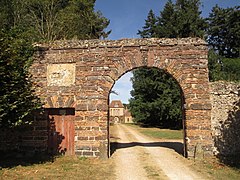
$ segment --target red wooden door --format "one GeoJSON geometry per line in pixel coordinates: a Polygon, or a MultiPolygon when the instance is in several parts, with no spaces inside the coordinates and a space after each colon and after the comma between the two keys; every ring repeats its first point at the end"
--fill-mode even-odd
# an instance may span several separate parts
{"type": "Polygon", "coordinates": [[[74,120],[75,118],[74,109],[47,109],[47,110],[49,117],[49,125],[48,148],[48,152],[53,155],[61,154],[70,155],[74,155],[74,120]]]}

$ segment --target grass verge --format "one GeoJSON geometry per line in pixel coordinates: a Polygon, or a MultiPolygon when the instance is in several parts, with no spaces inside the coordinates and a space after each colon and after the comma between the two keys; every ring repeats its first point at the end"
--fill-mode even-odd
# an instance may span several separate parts
{"type": "Polygon", "coordinates": [[[164,139],[183,139],[183,130],[173,130],[167,129],[153,128],[149,128],[141,127],[137,125],[132,124],[128,124],[131,126],[138,129],[139,131],[140,132],[147,136],[155,138],[164,139]]]}
{"type": "Polygon", "coordinates": [[[4,168],[0,169],[0,179],[74,179],[78,179],[82,180],[91,179],[102,180],[109,179],[114,179],[114,174],[112,166],[112,162],[109,160],[100,160],[96,158],[92,158],[72,157],[63,156],[56,158],[54,162],[48,162],[41,164],[36,164],[28,166],[21,166],[21,165],[11,168],[4,168]]]}
{"type": "Polygon", "coordinates": [[[231,167],[219,162],[218,159],[212,158],[206,158],[203,160],[196,160],[193,165],[192,167],[196,169],[199,173],[203,174],[210,179],[215,180],[239,180],[240,178],[240,169],[231,167]]]}

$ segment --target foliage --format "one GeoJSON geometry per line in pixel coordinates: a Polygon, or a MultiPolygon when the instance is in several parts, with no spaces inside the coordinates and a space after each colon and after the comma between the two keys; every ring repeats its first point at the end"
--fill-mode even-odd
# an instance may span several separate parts
{"type": "Polygon", "coordinates": [[[170,0],[166,4],[164,8],[160,13],[160,16],[157,18],[151,9],[148,16],[142,31],[138,31],[139,35],[144,38],[150,37],[167,38],[174,38],[195,37],[203,37],[204,33],[204,29],[206,28],[206,23],[204,19],[200,17],[201,12],[199,11],[200,1],[198,0],[177,0],[175,4],[170,0]]]}
{"type": "Polygon", "coordinates": [[[145,21],[145,26],[144,24],[143,29],[142,31],[138,30],[138,35],[139,33],[142,37],[147,38],[152,38],[157,37],[157,36],[156,32],[157,34],[156,27],[157,29],[156,22],[157,24],[157,19],[153,12],[153,10],[150,10],[148,14],[147,19],[145,21]]]}
{"type": "Polygon", "coordinates": [[[35,41],[50,41],[62,39],[69,39],[73,38],[82,39],[93,39],[106,38],[110,32],[105,32],[104,29],[108,26],[109,22],[106,18],[102,16],[101,12],[95,12],[94,9],[95,0],[44,0],[40,1],[36,0],[12,0],[8,1],[4,0],[0,0],[2,3],[0,14],[1,19],[0,22],[0,27],[5,28],[17,27],[23,29],[24,29],[25,33],[35,41]]]}
{"type": "Polygon", "coordinates": [[[234,8],[228,8],[224,9],[219,7],[216,5],[212,10],[208,19],[208,22],[209,26],[207,30],[208,37],[208,41],[209,45],[213,48],[216,53],[217,51],[219,55],[230,58],[239,57],[240,45],[240,6],[232,7],[234,8]]]}
{"type": "Polygon", "coordinates": [[[28,80],[29,76],[28,72],[28,68],[31,63],[31,57],[34,51],[33,47],[26,37],[18,37],[22,34],[17,30],[11,30],[7,32],[0,31],[0,50],[1,48],[0,57],[0,95],[0,127],[12,127],[30,123],[29,116],[33,110],[37,109],[39,106],[38,100],[34,96],[32,93],[31,84],[28,80]]]}
{"type": "Polygon", "coordinates": [[[133,76],[131,80],[133,84],[133,89],[131,92],[132,97],[129,104],[131,113],[132,113],[135,122],[140,123],[145,125],[158,126],[168,127],[175,128],[179,128],[182,126],[181,119],[181,98],[180,91],[178,86],[171,76],[162,70],[145,68],[141,68],[133,71],[133,76]]]}
{"type": "Polygon", "coordinates": [[[19,0],[0,0],[0,47],[1,51],[0,58],[0,97],[0,127],[13,127],[31,123],[30,116],[34,110],[39,107],[38,99],[33,95],[32,90],[31,83],[29,79],[28,69],[31,64],[31,57],[34,52],[34,50],[31,44],[37,41],[50,41],[62,39],[69,39],[73,38],[82,39],[106,38],[110,32],[105,32],[104,29],[109,25],[109,20],[102,16],[101,12],[95,12],[94,9],[95,0],[19,0]]]}
{"type": "Polygon", "coordinates": [[[210,50],[208,60],[209,58],[209,77],[210,81],[216,81],[220,80],[231,81],[240,81],[240,58],[226,58],[222,57],[214,52],[213,50],[210,50]]]}
{"type": "MultiPolygon", "coordinates": [[[[172,77],[165,72],[154,69],[143,69],[141,68],[134,71],[134,77],[132,78],[134,90],[131,93],[133,98],[130,101],[130,110],[135,120],[140,123],[154,125],[158,125],[166,127],[178,128],[182,127],[181,102],[181,95],[179,87],[172,77]]],[[[201,12],[199,11],[200,1],[198,0],[177,0],[175,4],[170,0],[169,0],[161,12],[159,17],[155,16],[151,9],[145,21],[145,25],[141,31],[137,31],[139,35],[144,38],[154,37],[161,38],[173,38],[196,37],[203,37],[206,26],[206,23],[204,19],[200,17],[201,12]]]]}

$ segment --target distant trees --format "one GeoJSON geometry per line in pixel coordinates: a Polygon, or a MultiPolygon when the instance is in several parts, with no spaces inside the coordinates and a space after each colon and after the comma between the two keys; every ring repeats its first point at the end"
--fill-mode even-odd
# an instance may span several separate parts
{"type": "Polygon", "coordinates": [[[95,12],[94,9],[95,0],[10,0],[0,0],[0,85],[0,127],[10,128],[31,123],[32,120],[30,116],[34,110],[38,109],[40,106],[38,99],[33,95],[31,82],[29,80],[28,69],[32,62],[31,56],[33,55],[34,50],[31,43],[41,41],[47,42],[55,40],[76,38],[77,39],[87,39],[106,38],[110,32],[104,32],[105,28],[108,26],[109,22],[100,12],[95,12]]]}

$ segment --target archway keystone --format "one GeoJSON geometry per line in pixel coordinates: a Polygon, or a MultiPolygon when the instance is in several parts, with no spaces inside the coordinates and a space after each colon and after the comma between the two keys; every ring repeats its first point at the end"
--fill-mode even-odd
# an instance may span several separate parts
{"type": "Polygon", "coordinates": [[[196,149],[206,154],[212,154],[211,119],[211,106],[209,93],[208,74],[207,45],[203,40],[195,38],[188,38],[184,39],[127,39],[111,41],[107,40],[62,41],[57,41],[50,44],[41,44],[37,45],[38,51],[35,55],[34,63],[31,68],[32,80],[34,81],[36,93],[42,100],[46,108],[75,108],[75,154],[85,156],[95,156],[108,157],[108,101],[109,93],[115,81],[125,73],[135,68],[142,67],[154,67],[163,69],[175,78],[182,90],[184,122],[185,140],[186,154],[189,158],[196,155],[196,149]]]}

